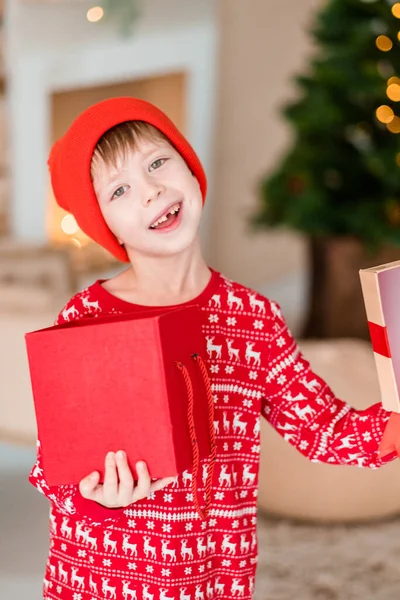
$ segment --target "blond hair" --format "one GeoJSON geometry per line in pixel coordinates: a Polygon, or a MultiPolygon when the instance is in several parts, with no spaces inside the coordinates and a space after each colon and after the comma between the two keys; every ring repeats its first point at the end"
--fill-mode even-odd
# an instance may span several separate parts
{"type": "Polygon", "coordinates": [[[168,138],[159,130],[155,127],[146,122],[137,120],[123,122],[113,127],[104,133],[102,137],[98,141],[92,156],[91,165],[91,175],[93,179],[93,170],[100,159],[106,166],[117,167],[118,160],[126,157],[127,152],[136,149],[140,141],[166,141],[170,143],[168,138]]]}

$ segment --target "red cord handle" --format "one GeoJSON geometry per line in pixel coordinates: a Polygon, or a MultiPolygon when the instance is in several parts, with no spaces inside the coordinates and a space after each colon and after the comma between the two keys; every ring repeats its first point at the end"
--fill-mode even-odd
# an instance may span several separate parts
{"type": "Polygon", "coordinates": [[[203,360],[198,354],[194,354],[190,357],[193,358],[200,368],[207,394],[208,403],[209,431],[211,452],[209,459],[209,466],[205,489],[206,500],[204,510],[200,507],[199,494],[197,484],[198,473],[199,469],[199,453],[198,444],[196,438],[193,407],[194,407],[194,396],[193,387],[189,372],[183,363],[177,361],[175,364],[180,370],[184,378],[188,397],[188,413],[189,427],[193,453],[193,462],[192,485],[193,498],[198,513],[203,520],[208,516],[211,500],[211,490],[214,467],[216,455],[216,450],[214,426],[214,403],[211,390],[211,386],[207,370],[203,360]]]}

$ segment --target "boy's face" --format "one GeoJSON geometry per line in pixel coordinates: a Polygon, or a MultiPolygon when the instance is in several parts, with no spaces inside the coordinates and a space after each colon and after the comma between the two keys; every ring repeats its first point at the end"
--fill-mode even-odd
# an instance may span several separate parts
{"type": "Polygon", "coordinates": [[[105,221],[120,243],[124,244],[128,252],[150,256],[170,256],[188,249],[195,241],[202,211],[202,197],[198,181],[192,174],[183,158],[167,141],[142,139],[138,144],[137,149],[126,151],[126,156],[119,159],[117,168],[106,164],[101,160],[96,160],[92,172],[94,189],[105,221]],[[176,213],[165,218],[170,210],[175,211],[179,209],[176,213]]]}

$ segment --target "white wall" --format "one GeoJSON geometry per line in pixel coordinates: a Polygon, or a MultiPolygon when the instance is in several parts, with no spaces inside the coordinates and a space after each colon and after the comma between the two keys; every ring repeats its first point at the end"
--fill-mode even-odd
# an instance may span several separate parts
{"type": "Polygon", "coordinates": [[[312,51],[312,44],[307,30],[314,12],[323,0],[220,0],[219,23],[220,30],[217,119],[215,125],[214,189],[215,197],[213,217],[212,250],[215,266],[230,277],[273,297],[281,303],[290,324],[296,329],[304,313],[307,281],[307,266],[306,249],[303,236],[275,230],[267,230],[257,233],[248,226],[247,218],[257,205],[260,179],[275,166],[291,139],[292,132],[280,113],[280,107],[296,94],[293,76],[307,68],[307,61],[312,51]]]}
{"type": "MultiPolygon", "coordinates": [[[[114,21],[103,21],[96,23],[89,23],[86,18],[86,11],[97,3],[93,0],[69,1],[50,0],[37,3],[29,0],[9,0],[9,24],[13,31],[13,49],[15,54],[21,54],[39,52],[48,49],[54,49],[70,51],[73,46],[80,46],[96,42],[105,42],[115,39],[117,28],[114,21]]],[[[218,3],[213,0],[136,0],[141,8],[141,17],[134,29],[135,35],[140,36],[146,33],[159,33],[167,29],[184,29],[203,24],[208,25],[214,21],[215,13],[218,3]]]]}

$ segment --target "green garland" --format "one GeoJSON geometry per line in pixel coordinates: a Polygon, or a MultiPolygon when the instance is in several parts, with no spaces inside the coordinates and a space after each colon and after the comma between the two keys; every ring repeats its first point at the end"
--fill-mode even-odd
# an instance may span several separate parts
{"type": "Polygon", "coordinates": [[[138,0],[101,0],[100,5],[104,11],[104,21],[109,20],[116,20],[119,24],[122,34],[126,35],[130,34],[134,25],[140,16],[141,13],[138,0]]]}

